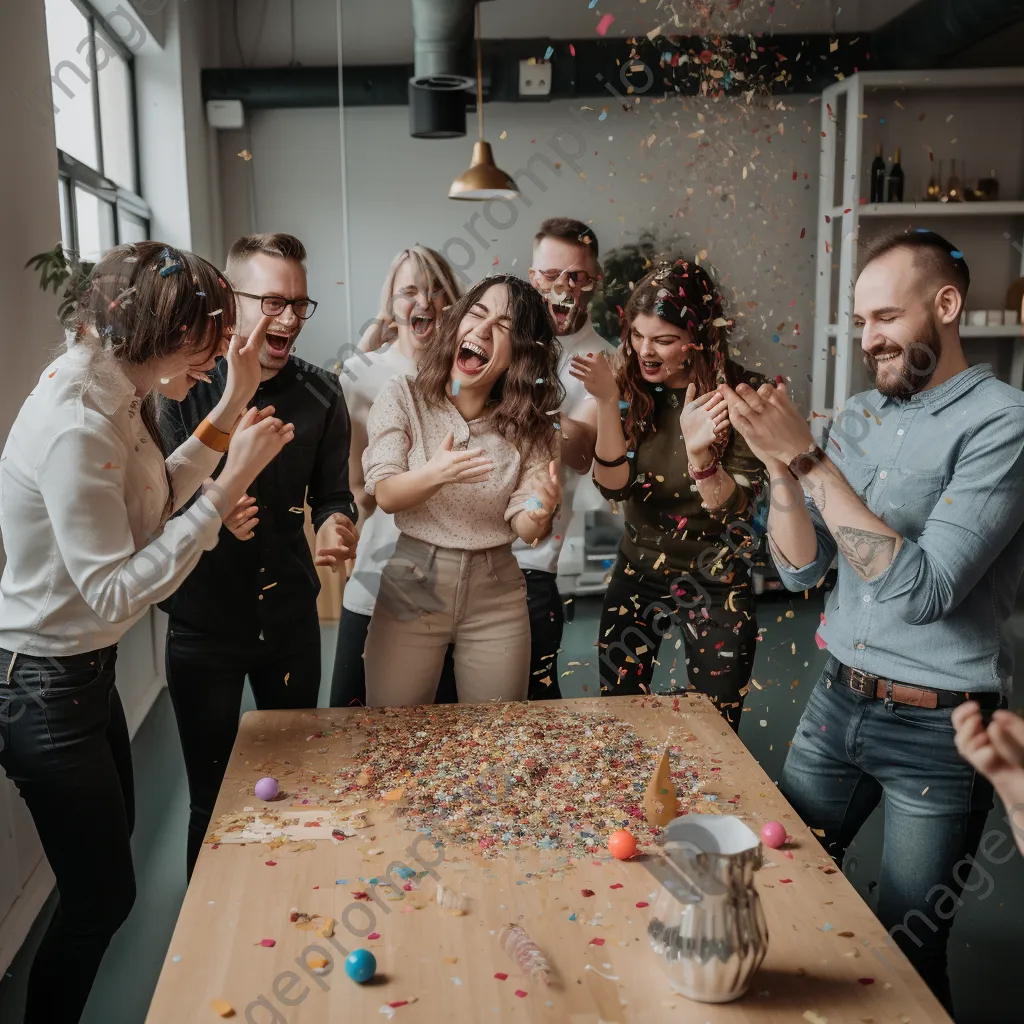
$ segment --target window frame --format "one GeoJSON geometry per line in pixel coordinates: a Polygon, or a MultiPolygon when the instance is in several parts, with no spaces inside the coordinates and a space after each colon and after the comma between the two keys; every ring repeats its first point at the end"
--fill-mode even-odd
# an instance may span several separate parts
{"type": "Polygon", "coordinates": [[[58,164],[58,187],[62,192],[66,206],[69,237],[63,239],[64,248],[78,255],[79,249],[78,214],[75,190],[77,186],[113,208],[113,237],[115,246],[121,243],[121,211],[132,214],[144,222],[147,236],[151,233],[152,211],[141,194],[119,185],[104,174],[105,162],[99,83],[100,70],[96,69],[96,40],[97,28],[103,33],[102,45],[116,52],[124,62],[127,70],[130,94],[130,117],[133,136],[132,157],[136,186],[141,185],[141,165],[139,147],[139,126],[134,53],[114,33],[105,18],[96,11],[87,0],[69,0],[87,19],[92,62],[90,86],[95,115],[96,149],[98,156],[99,170],[93,168],[57,148],[58,164]]]}

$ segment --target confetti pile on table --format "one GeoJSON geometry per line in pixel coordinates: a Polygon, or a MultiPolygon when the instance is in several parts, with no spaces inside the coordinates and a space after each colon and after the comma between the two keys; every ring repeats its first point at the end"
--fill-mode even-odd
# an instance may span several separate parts
{"type": "MultiPolygon", "coordinates": [[[[655,839],[644,818],[640,802],[663,748],[642,739],[629,724],[615,717],[553,706],[510,703],[458,708],[385,709],[361,719],[355,728],[366,742],[352,763],[334,774],[334,792],[359,803],[371,795],[391,802],[409,827],[438,834],[457,843],[475,845],[489,857],[500,856],[519,846],[581,854],[604,848],[608,833],[627,826],[642,845],[655,839]]],[[[673,780],[680,795],[680,810],[709,810],[702,791],[712,769],[692,748],[669,744],[673,780]]]]}

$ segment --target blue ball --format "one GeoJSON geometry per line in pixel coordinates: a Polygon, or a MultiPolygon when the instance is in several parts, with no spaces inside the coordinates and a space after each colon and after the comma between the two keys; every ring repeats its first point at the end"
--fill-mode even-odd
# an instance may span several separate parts
{"type": "Polygon", "coordinates": [[[372,979],[376,971],[376,959],[370,951],[365,949],[356,949],[347,956],[344,965],[347,976],[354,981],[361,984],[372,979]]]}

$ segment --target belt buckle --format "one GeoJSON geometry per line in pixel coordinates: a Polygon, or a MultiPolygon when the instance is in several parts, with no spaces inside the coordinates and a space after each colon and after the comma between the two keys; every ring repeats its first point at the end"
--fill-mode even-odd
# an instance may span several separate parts
{"type": "Polygon", "coordinates": [[[874,692],[870,687],[867,674],[861,670],[850,668],[850,687],[862,695],[867,695],[874,696],[874,692]]]}

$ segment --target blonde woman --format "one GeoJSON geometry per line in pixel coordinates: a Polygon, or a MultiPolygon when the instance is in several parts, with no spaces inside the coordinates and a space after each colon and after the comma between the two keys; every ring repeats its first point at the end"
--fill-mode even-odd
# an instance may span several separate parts
{"type": "MultiPolygon", "coordinates": [[[[454,273],[442,256],[433,250],[419,245],[401,251],[390,264],[381,297],[381,313],[364,333],[360,352],[345,362],[340,378],[351,421],[349,477],[363,524],[353,572],[344,589],[331,691],[331,706],[342,707],[365,702],[364,647],[380,584],[380,571],[395,551],[399,533],[393,517],[378,507],[374,498],[365,491],[362,460],[367,444],[367,425],[370,409],[384,385],[395,376],[415,375],[421,358],[433,342],[443,310],[457,301],[460,293],[454,273]]],[[[452,696],[453,681],[450,658],[446,659],[440,696],[452,696]]]]}

